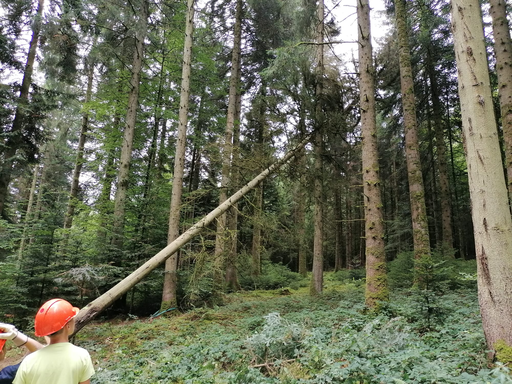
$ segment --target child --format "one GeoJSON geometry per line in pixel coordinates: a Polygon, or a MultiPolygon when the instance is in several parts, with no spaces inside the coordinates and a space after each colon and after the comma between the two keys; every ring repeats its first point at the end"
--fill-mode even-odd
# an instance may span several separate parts
{"type": "Polygon", "coordinates": [[[89,353],[84,349],[70,343],[69,338],[75,331],[75,317],[79,310],[64,299],[53,299],[46,302],[38,311],[35,318],[35,335],[41,337],[48,337],[49,343],[46,347],[42,348],[27,356],[21,363],[16,374],[13,384],[90,384],[90,377],[95,373],[89,353]]]}
{"type": "MultiPolygon", "coordinates": [[[[12,324],[0,323],[0,340],[10,340],[18,347],[24,347],[30,353],[42,348],[44,346],[37,341],[25,335],[16,329],[12,324]]],[[[0,372],[0,384],[12,384],[13,381],[20,364],[18,364],[5,367],[0,372]]],[[[5,358],[5,347],[0,350],[0,362],[5,358]]]]}

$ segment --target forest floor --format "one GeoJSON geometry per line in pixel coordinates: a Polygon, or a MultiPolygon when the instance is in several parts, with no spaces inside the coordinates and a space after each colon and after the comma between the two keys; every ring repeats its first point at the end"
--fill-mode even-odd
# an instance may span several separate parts
{"type": "Polygon", "coordinates": [[[392,291],[390,303],[378,313],[368,312],[364,305],[364,281],[341,284],[327,280],[325,293],[319,297],[310,297],[307,288],[233,293],[225,296],[225,305],[213,308],[198,308],[185,313],[174,313],[152,318],[138,318],[134,316],[92,322],[79,332],[74,342],[90,351],[96,370],[92,384],[131,383],[238,383],[242,384],[275,383],[485,383],[512,383],[508,369],[504,364],[487,362],[475,287],[449,289],[445,293],[404,289],[392,291]]]}

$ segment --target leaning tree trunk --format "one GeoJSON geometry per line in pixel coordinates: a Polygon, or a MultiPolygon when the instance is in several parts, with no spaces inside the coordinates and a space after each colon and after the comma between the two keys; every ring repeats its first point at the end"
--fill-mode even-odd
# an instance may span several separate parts
{"type": "Polygon", "coordinates": [[[376,309],[380,302],[388,301],[389,297],[387,282],[382,205],[380,186],[379,163],[376,121],[375,96],[375,74],[372,54],[369,0],[359,0],[357,4],[358,22],[360,89],[360,99],[362,142],[362,163],[366,253],[366,305],[370,308],[376,309]]]}
{"type": "Polygon", "coordinates": [[[44,4],[44,0],[39,0],[34,22],[32,26],[32,36],[29,45],[29,49],[18,100],[18,104],[14,118],[11,130],[5,143],[5,149],[2,150],[2,164],[0,164],[0,217],[6,217],[5,204],[9,192],[9,186],[15,161],[16,154],[23,141],[23,133],[25,114],[29,101],[29,95],[37,49],[41,28],[41,21],[43,13],[44,4]]]}
{"type": "MultiPolygon", "coordinates": [[[[194,0],[188,0],[183,61],[181,90],[180,99],[179,122],[177,137],[171,197],[167,243],[170,244],[179,236],[180,212],[182,197],[185,162],[186,138],[186,134],[188,122],[188,117],[190,90],[190,83],[193,36],[194,20],[194,0]]],[[[177,306],[177,285],[178,253],[175,253],[166,261],[165,266],[164,281],[162,295],[161,310],[166,310],[177,306]]]]}
{"type": "Polygon", "coordinates": [[[108,291],[90,303],[81,310],[77,316],[75,332],[77,332],[96,316],[108,307],[162,263],[176,252],[196,235],[206,228],[215,220],[267,177],[274,172],[286,164],[310,141],[311,137],[307,136],[301,143],[291,150],[280,160],[272,164],[206,216],[190,228],[162,250],[132,273],[108,291]]]}
{"type": "MultiPolygon", "coordinates": [[[[395,0],[396,23],[398,36],[399,50],[399,59],[405,134],[406,154],[412,222],[414,249],[414,257],[418,265],[430,257],[430,249],[428,223],[426,209],[424,187],[421,167],[415,104],[414,85],[411,63],[410,50],[408,40],[407,15],[406,4],[405,0],[395,0]]],[[[418,273],[415,282],[420,284],[418,273]]]]}
{"type": "MultiPolygon", "coordinates": [[[[242,37],[242,22],[243,0],[236,0],[236,10],[234,30],[234,41],[232,55],[232,60],[227,117],[226,127],[222,151],[222,170],[221,185],[219,195],[219,203],[222,204],[227,198],[231,182],[231,167],[233,152],[233,133],[236,116],[237,93],[240,80],[241,41],[242,37]]],[[[226,235],[227,223],[227,215],[223,214],[218,218],[217,225],[215,251],[214,283],[216,291],[222,290],[224,283],[223,274],[227,239],[226,235]]]]}
{"type": "Polygon", "coordinates": [[[494,49],[496,57],[496,67],[498,79],[498,88],[500,104],[505,154],[509,201],[512,201],[512,40],[511,42],[509,23],[507,17],[507,5],[505,0],[490,0],[490,12],[492,19],[493,34],[494,40],[494,49]]]}
{"type": "Polygon", "coordinates": [[[452,25],[457,66],[463,130],[465,143],[477,259],[478,285],[479,301],[483,327],[488,350],[496,350],[500,345],[512,347],[512,268],[512,221],[510,215],[507,190],[504,176],[497,128],[494,113],[480,5],[478,0],[452,0],[452,25]]]}
{"type": "Polygon", "coordinates": [[[125,211],[127,192],[129,183],[129,175],[137,113],[140,82],[140,78],[142,69],[144,46],[144,41],[147,31],[148,5],[147,0],[142,0],[138,30],[136,34],[135,47],[133,55],[132,74],[130,84],[131,88],[129,93],[125,127],[122,145],[117,187],[115,197],[112,244],[115,248],[122,249],[123,244],[125,211]]]}
{"type": "Polygon", "coordinates": [[[317,34],[316,39],[317,45],[317,65],[316,69],[317,79],[317,85],[315,93],[316,99],[315,121],[316,127],[314,150],[315,157],[314,164],[314,230],[313,259],[312,276],[310,292],[313,295],[321,294],[323,290],[323,192],[323,162],[322,158],[323,152],[323,123],[322,104],[324,65],[324,22],[325,12],[323,0],[319,0],[317,6],[317,34]]]}

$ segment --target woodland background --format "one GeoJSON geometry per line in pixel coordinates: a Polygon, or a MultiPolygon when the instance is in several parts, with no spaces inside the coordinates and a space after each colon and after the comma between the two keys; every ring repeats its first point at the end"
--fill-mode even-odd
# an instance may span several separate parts
{"type": "MultiPolygon", "coordinates": [[[[345,44],[343,21],[333,17],[356,12],[340,2],[297,0],[206,1],[200,2],[134,0],[130,1],[2,0],[0,18],[0,137],[0,289],[0,318],[28,323],[37,307],[49,297],[61,296],[82,307],[118,283],[253,178],[310,134],[315,136],[290,162],[266,179],[170,258],[176,265],[157,269],[119,298],[107,313],[145,316],[156,312],[221,304],[225,292],[286,287],[311,273],[311,294],[322,293],[324,271],[361,271],[367,264],[367,237],[362,157],[361,69],[358,57],[340,54],[339,44],[345,44]]],[[[475,245],[455,56],[448,1],[404,1],[405,40],[409,48],[418,141],[418,163],[423,184],[428,262],[420,272],[420,285],[435,278],[434,270],[452,262],[462,277],[475,280],[475,245]]],[[[404,129],[402,52],[404,33],[397,30],[401,16],[392,2],[383,15],[391,27],[374,52],[376,142],[379,176],[385,262],[399,262],[407,277],[400,284],[411,287],[419,278],[408,274],[415,266],[415,216],[410,197],[411,172],[407,164],[409,147],[404,129]]],[[[502,124],[494,37],[488,22],[485,31],[494,109],[504,159],[507,134],[502,124]]],[[[484,21],[490,20],[488,4],[483,4],[484,21]]]]}

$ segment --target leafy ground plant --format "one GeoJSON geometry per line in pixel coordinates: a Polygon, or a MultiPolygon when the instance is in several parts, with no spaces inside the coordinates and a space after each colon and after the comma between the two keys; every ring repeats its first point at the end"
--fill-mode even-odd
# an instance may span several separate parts
{"type": "Polygon", "coordinates": [[[439,326],[426,329],[419,320],[415,308],[416,294],[410,290],[395,291],[390,304],[379,314],[366,311],[362,288],[350,284],[336,287],[319,298],[311,298],[300,290],[284,295],[282,290],[241,293],[229,295],[230,304],[214,309],[198,309],[179,316],[149,320],[95,323],[81,331],[77,342],[91,351],[97,370],[93,383],[216,383],[286,383],[290,384],[351,383],[512,383],[507,366],[500,364],[489,365],[487,361],[475,289],[465,288],[438,298],[444,308],[451,308],[439,326]]]}

